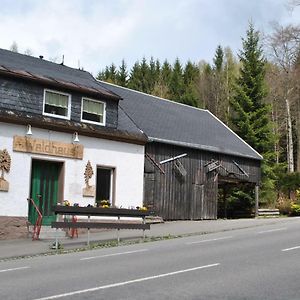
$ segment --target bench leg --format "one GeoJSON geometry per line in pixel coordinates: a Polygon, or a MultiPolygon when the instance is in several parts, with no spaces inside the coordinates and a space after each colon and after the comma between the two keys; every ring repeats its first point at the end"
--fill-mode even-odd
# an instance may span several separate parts
{"type": "MultiPolygon", "coordinates": [[[[145,240],[145,229],[143,229],[143,243],[145,240]]],[[[147,223],[145,221],[145,217],[143,217],[143,224],[147,223]]]]}
{"type": "Polygon", "coordinates": [[[55,249],[58,250],[58,228],[56,228],[56,233],[55,237],[56,235],[55,242],[55,249]]]}

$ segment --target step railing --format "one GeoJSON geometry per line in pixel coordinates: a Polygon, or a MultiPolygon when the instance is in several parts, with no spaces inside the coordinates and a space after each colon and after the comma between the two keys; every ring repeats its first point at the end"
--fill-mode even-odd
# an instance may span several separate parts
{"type": "MultiPolygon", "coordinates": [[[[39,235],[41,230],[42,223],[42,219],[43,217],[41,212],[32,198],[28,198],[27,200],[32,203],[33,206],[37,212],[38,216],[36,222],[35,222],[33,231],[32,240],[37,240],[39,239],[39,235]]],[[[41,200],[41,196],[39,196],[39,200],[41,200]]]]}

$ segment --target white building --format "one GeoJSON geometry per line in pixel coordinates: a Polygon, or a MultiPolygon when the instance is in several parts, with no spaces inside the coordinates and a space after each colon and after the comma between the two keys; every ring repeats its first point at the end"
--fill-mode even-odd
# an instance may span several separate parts
{"type": "Polygon", "coordinates": [[[28,217],[33,224],[37,215],[32,203],[26,199],[31,197],[43,213],[43,225],[49,225],[55,217],[52,211],[52,206],[67,200],[72,204],[77,203],[81,206],[94,205],[106,199],[113,206],[127,208],[142,206],[143,195],[144,146],[148,139],[119,107],[120,97],[100,86],[91,74],[40,59],[0,49],[0,154],[2,158],[0,165],[3,177],[0,181],[0,215],[28,217]]]}

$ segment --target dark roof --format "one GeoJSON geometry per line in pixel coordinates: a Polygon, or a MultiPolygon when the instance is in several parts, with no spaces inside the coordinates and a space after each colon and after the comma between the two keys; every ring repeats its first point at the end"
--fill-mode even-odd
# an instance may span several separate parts
{"type": "MultiPolygon", "coordinates": [[[[67,88],[78,91],[82,91],[115,100],[122,98],[99,84],[91,74],[85,71],[71,68],[66,66],[50,62],[43,59],[17,53],[2,49],[0,49],[0,75],[5,76],[11,76],[33,81],[67,88]]],[[[51,118],[28,111],[26,107],[21,109],[15,105],[8,103],[4,106],[5,99],[2,98],[0,106],[0,121],[11,122],[22,124],[26,124],[30,123],[33,126],[44,128],[56,128],[62,131],[70,132],[75,130],[84,135],[116,140],[121,141],[139,144],[146,144],[147,138],[122,109],[118,106],[118,124],[116,129],[112,128],[99,126],[70,120],[62,120],[55,118],[51,118]]],[[[30,104],[36,105],[34,102],[30,104]]]]}
{"type": "Polygon", "coordinates": [[[123,100],[120,104],[121,108],[126,112],[140,129],[148,136],[149,140],[205,150],[215,152],[261,160],[262,156],[244,141],[228,127],[207,110],[200,109],[181,104],[139,92],[125,88],[103,82],[100,82],[102,86],[121,96],[123,100]]]}
{"type": "Polygon", "coordinates": [[[55,63],[42,59],[9,51],[8,50],[0,49],[0,74],[4,74],[8,76],[20,77],[27,80],[32,80],[56,86],[60,86],[74,90],[83,90],[83,91],[114,99],[119,100],[119,96],[114,94],[103,87],[99,86],[98,82],[94,78],[90,73],[85,71],[68,67],[67,66],[55,63]]]}
{"type": "Polygon", "coordinates": [[[120,124],[117,129],[99,126],[87,123],[77,122],[70,120],[64,120],[35,114],[27,113],[22,111],[2,109],[0,105],[0,122],[12,123],[22,125],[27,125],[29,124],[33,127],[54,130],[71,133],[77,132],[82,135],[98,138],[102,138],[110,140],[119,141],[128,143],[144,145],[147,141],[147,137],[137,128],[123,111],[120,112],[120,124]]]}

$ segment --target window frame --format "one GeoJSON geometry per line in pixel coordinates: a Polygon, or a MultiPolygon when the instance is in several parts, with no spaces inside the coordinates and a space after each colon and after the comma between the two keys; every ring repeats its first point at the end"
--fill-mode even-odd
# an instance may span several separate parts
{"type": "Polygon", "coordinates": [[[71,94],[70,94],[63,92],[55,90],[48,89],[44,89],[43,104],[43,115],[58,118],[68,120],[70,120],[71,112],[71,94]],[[68,96],[68,108],[67,116],[57,115],[58,114],[53,114],[46,112],[45,113],[46,97],[46,92],[54,93],[66,96],[68,96]]]}
{"type": "Polygon", "coordinates": [[[103,126],[107,125],[106,124],[106,102],[99,100],[86,97],[82,97],[81,104],[81,122],[92,124],[103,126]],[[103,122],[97,122],[84,119],[83,118],[83,101],[86,100],[98,103],[103,104],[103,122]]]}

